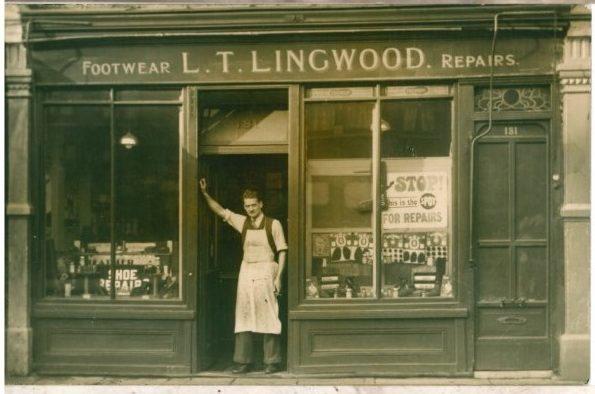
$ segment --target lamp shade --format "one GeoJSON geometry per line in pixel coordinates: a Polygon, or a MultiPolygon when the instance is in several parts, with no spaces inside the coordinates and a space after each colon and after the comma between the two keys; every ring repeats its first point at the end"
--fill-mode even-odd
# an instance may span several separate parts
{"type": "Polygon", "coordinates": [[[137,145],[138,145],[138,138],[133,134],[129,131],[120,138],[120,144],[124,146],[127,149],[131,149],[137,145]]]}

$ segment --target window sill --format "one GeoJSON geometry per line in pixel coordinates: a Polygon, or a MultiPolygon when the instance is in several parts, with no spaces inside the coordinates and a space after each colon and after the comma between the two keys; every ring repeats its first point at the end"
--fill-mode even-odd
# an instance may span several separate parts
{"type": "Polygon", "coordinates": [[[355,304],[351,305],[343,304],[324,304],[320,303],[312,304],[303,304],[294,310],[289,312],[289,318],[293,320],[312,319],[392,319],[396,318],[400,319],[429,318],[467,318],[469,315],[469,308],[454,301],[450,300],[442,303],[436,302],[428,303],[424,302],[412,303],[397,303],[355,304]]]}
{"type": "Polygon", "coordinates": [[[66,301],[58,300],[46,300],[40,301],[33,307],[32,314],[33,318],[65,318],[88,319],[105,319],[154,320],[160,319],[183,320],[190,320],[195,318],[195,311],[178,301],[166,302],[160,304],[135,302],[136,303],[120,303],[111,301],[102,303],[85,300],[70,300],[66,301]]]}

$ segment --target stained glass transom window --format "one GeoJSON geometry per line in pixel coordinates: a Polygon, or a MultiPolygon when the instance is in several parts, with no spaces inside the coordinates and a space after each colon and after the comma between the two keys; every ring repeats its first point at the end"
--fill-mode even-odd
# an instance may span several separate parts
{"type": "MultiPolygon", "coordinates": [[[[513,111],[524,111],[528,112],[547,111],[551,109],[551,98],[548,86],[541,86],[539,87],[520,87],[496,88],[492,90],[492,107],[494,112],[513,111]]],[[[489,108],[490,92],[490,88],[478,88],[475,93],[475,111],[480,112],[487,112],[489,108]]]]}

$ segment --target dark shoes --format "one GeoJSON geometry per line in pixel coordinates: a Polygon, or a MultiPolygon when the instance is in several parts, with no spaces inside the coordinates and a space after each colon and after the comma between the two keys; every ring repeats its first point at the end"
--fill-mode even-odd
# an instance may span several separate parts
{"type": "MultiPolygon", "coordinates": [[[[249,372],[251,369],[251,364],[237,364],[233,367],[232,372],[234,374],[243,374],[249,372]]],[[[278,372],[279,368],[277,364],[266,364],[265,366],[264,373],[268,375],[268,374],[272,374],[278,372]]]]}
{"type": "Polygon", "coordinates": [[[279,371],[279,369],[277,365],[275,364],[266,364],[264,371],[265,374],[272,374],[279,371]]]}
{"type": "Polygon", "coordinates": [[[250,364],[238,364],[232,369],[232,373],[235,374],[242,374],[247,373],[250,369],[250,364]]]}

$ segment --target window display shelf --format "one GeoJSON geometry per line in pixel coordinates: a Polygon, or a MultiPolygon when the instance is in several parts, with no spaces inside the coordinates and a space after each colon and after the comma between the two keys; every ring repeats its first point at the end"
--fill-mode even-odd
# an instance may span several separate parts
{"type": "Polygon", "coordinates": [[[113,279],[116,298],[141,300],[154,299],[167,299],[178,298],[179,277],[177,263],[174,254],[176,250],[174,241],[158,242],[129,243],[129,248],[120,244],[115,254],[115,266],[112,265],[111,243],[90,243],[83,246],[79,241],[75,241],[72,250],[56,252],[57,262],[56,278],[52,280],[52,290],[47,296],[56,296],[71,299],[95,299],[109,296],[112,286],[113,279]]]}

